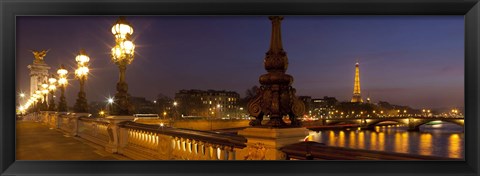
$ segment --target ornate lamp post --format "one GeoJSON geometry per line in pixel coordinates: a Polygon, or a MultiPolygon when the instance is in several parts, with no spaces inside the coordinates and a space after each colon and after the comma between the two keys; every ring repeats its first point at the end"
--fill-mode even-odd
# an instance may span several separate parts
{"type": "Polygon", "coordinates": [[[68,72],[65,68],[63,64],[62,64],[60,68],[57,70],[58,78],[58,84],[61,91],[61,94],[58,107],[58,111],[61,112],[66,112],[68,111],[66,99],[64,94],[66,85],[68,84],[67,77],[68,72]]]}
{"type": "Polygon", "coordinates": [[[41,93],[43,96],[42,105],[40,110],[44,111],[48,110],[47,97],[48,92],[49,94],[48,87],[49,86],[46,81],[43,81],[45,82],[41,84],[42,90],[41,89],[41,93]]]}
{"type": "Polygon", "coordinates": [[[57,79],[55,78],[53,74],[52,74],[48,80],[50,84],[49,83],[49,88],[48,86],[50,96],[48,106],[49,104],[48,109],[50,111],[54,111],[56,110],[54,98],[55,94],[57,79]]]}
{"type": "Polygon", "coordinates": [[[90,59],[86,54],[84,50],[82,49],[76,57],[75,59],[77,63],[78,67],[75,71],[75,75],[78,80],[79,80],[80,86],[80,90],[78,94],[78,97],[74,106],[74,111],[78,113],[86,113],[88,112],[88,108],[85,90],[84,89],[85,80],[87,79],[88,71],[89,73],[88,63],[90,59]]]}
{"type": "Polygon", "coordinates": [[[291,85],[293,81],[293,77],[285,73],[288,66],[288,58],[282,46],[281,37],[280,24],[284,17],[278,16],[273,16],[269,17],[272,23],[272,31],[270,44],[270,48],[266,54],[264,61],[264,67],[268,73],[260,76],[259,81],[261,86],[256,95],[248,104],[248,113],[257,119],[250,121],[250,126],[262,126],[279,128],[280,127],[298,127],[301,125],[299,120],[295,118],[303,115],[305,108],[304,103],[295,96],[295,90],[291,85]],[[288,115],[291,122],[290,126],[283,121],[283,117],[288,115]],[[265,125],[261,124],[262,120],[264,116],[270,117],[269,121],[265,125]]]}
{"type": "Polygon", "coordinates": [[[115,95],[115,102],[113,108],[112,114],[117,115],[130,115],[133,110],[133,106],[130,105],[129,101],[128,86],[125,80],[126,67],[133,61],[134,57],[134,51],[135,47],[134,43],[130,39],[132,32],[133,34],[133,29],[130,24],[126,21],[124,17],[120,17],[113,26],[111,30],[115,38],[116,44],[111,51],[111,58],[114,63],[119,67],[119,80],[116,86],[117,92],[115,95]]]}
{"type": "Polygon", "coordinates": [[[33,111],[37,112],[40,111],[41,107],[40,109],[42,103],[41,100],[42,98],[40,88],[38,88],[35,92],[34,96],[35,98],[34,97],[35,105],[35,110],[33,111]]]}
{"type": "Polygon", "coordinates": [[[19,95],[20,100],[18,102],[19,104],[26,103],[24,101],[25,97],[25,93],[21,92],[19,95]]]}

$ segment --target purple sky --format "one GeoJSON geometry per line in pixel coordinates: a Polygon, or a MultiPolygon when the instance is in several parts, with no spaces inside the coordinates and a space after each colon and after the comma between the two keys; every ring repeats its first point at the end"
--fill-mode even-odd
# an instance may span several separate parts
{"type": "MultiPolygon", "coordinates": [[[[363,97],[369,94],[373,102],[383,101],[420,108],[425,107],[462,107],[464,100],[464,16],[286,16],[282,23],[282,35],[283,45],[289,58],[289,66],[287,73],[294,77],[293,87],[297,89],[297,95],[307,95],[317,99],[326,96],[333,96],[342,101],[350,100],[353,90],[354,70],[356,58],[360,61],[361,86],[363,97]]],[[[137,47],[135,59],[127,69],[127,81],[129,85],[129,93],[133,96],[140,96],[152,100],[160,93],[173,97],[175,92],[181,89],[209,89],[237,91],[243,97],[246,89],[258,84],[258,77],[266,72],[263,67],[263,59],[269,46],[271,24],[266,16],[147,16],[126,18],[134,27],[133,39],[137,47]]],[[[76,66],[74,59],[79,49],[84,48],[91,59],[90,63],[91,73],[86,84],[87,100],[92,101],[103,101],[110,95],[115,94],[115,85],[118,80],[118,68],[110,60],[110,51],[115,42],[110,30],[117,17],[112,16],[96,17],[50,17],[17,17],[17,90],[25,92],[29,92],[29,79],[27,66],[33,62],[33,56],[29,50],[51,49],[44,60],[55,70],[62,64],[66,64],[71,74],[76,66]]],[[[71,76],[66,93],[69,106],[73,106],[78,90],[78,81],[71,76]]]]}

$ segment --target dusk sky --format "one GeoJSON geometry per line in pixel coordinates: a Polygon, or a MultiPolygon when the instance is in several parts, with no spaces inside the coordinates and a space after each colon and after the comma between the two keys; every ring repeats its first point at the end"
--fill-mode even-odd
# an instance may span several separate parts
{"type": "MultiPolygon", "coordinates": [[[[359,59],[362,97],[370,96],[373,102],[386,101],[394,104],[407,105],[417,108],[463,107],[464,101],[464,16],[286,16],[282,22],[282,42],[289,59],[288,73],[294,77],[293,87],[297,89],[297,96],[305,95],[320,98],[331,95],[341,101],[350,101],[353,91],[355,61],[359,59]]],[[[173,98],[175,93],[181,89],[207,89],[236,91],[243,97],[247,89],[259,84],[258,80],[259,76],[266,73],[263,66],[263,59],[269,46],[271,23],[266,16],[126,16],[134,29],[133,38],[136,45],[135,60],[127,68],[127,79],[130,94],[152,100],[160,93],[173,98]]],[[[28,17],[19,16],[17,20],[16,47],[17,91],[29,92],[29,72],[27,65],[32,64],[34,59],[29,49],[37,50],[50,49],[45,58],[46,63],[56,71],[61,64],[65,64],[71,74],[66,92],[68,106],[73,106],[79,89],[79,82],[73,79],[73,73],[76,66],[75,57],[82,47],[90,57],[91,72],[86,83],[87,100],[92,101],[105,101],[107,97],[116,94],[115,86],[118,80],[118,67],[110,61],[110,51],[115,42],[110,29],[118,17],[114,16],[28,17]]]]}

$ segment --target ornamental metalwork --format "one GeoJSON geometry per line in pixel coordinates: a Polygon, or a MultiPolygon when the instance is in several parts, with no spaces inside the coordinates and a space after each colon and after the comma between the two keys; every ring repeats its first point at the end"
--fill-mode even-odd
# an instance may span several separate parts
{"type": "Polygon", "coordinates": [[[256,95],[248,104],[248,111],[251,116],[256,118],[250,122],[250,126],[283,128],[284,127],[299,127],[301,124],[297,117],[303,115],[305,108],[304,103],[294,95],[296,91],[291,85],[293,82],[293,77],[285,73],[288,67],[288,58],[286,53],[283,48],[281,38],[281,22],[284,17],[280,16],[271,16],[270,19],[272,23],[272,31],[270,44],[270,48],[266,54],[264,61],[264,66],[267,72],[266,74],[260,76],[259,81],[261,86],[258,90],[256,95]],[[265,115],[270,120],[264,124],[261,123],[265,115]],[[286,123],[283,119],[284,117],[288,117],[290,123],[286,123]]]}

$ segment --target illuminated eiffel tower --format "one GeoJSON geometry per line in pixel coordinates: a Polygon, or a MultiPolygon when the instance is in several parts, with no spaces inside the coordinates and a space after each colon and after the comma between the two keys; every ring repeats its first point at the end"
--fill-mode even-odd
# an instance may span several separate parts
{"type": "Polygon", "coordinates": [[[355,72],[354,87],[353,96],[350,102],[359,103],[363,102],[362,97],[361,99],[360,88],[360,79],[359,66],[358,59],[355,66],[355,72]]]}

